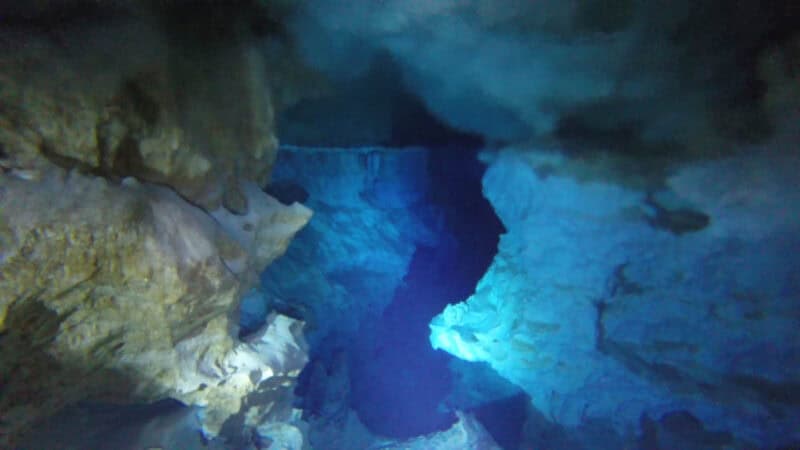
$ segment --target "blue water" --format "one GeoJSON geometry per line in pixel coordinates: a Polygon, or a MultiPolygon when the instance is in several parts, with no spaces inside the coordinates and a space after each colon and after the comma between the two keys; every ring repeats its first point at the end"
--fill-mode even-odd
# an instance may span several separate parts
{"type": "Polygon", "coordinates": [[[430,200],[445,211],[446,223],[436,247],[418,246],[401,287],[379,320],[362,326],[350,358],[353,395],[352,402],[362,421],[375,433],[402,438],[445,429],[455,421],[455,415],[441,404],[451,389],[450,372],[447,365],[451,357],[442,352],[432,350],[428,339],[430,319],[450,303],[455,303],[469,296],[494,256],[502,228],[491,207],[481,194],[480,180],[483,172],[480,163],[467,151],[440,151],[433,151],[428,162],[431,179],[430,200]]]}

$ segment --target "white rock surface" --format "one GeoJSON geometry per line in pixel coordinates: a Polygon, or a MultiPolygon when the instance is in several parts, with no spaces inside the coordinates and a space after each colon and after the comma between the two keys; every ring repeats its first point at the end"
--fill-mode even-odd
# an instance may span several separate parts
{"type": "Polygon", "coordinates": [[[268,220],[255,221],[254,234],[262,237],[244,247],[204,211],[192,205],[169,189],[129,181],[120,186],[100,178],[54,169],[35,182],[0,174],[0,238],[3,244],[0,262],[0,330],[3,334],[0,375],[6,380],[0,404],[6,435],[13,435],[31,422],[77,400],[98,398],[122,402],[143,402],[172,397],[191,405],[206,406],[204,427],[214,435],[226,418],[239,410],[241,399],[259,386],[251,374],[260,370],[259,381],[276,375],[295,376],[305,361],[305,350],[300,341],[300,325],[285,319],[274,318],[266,332],[275,343],[236,343],[230,318],[240,297],[263,267],[258,265],[282,253],[294,233],[305,224],[311,214],[306,208],[283,206],[259,194],[270,206],[268,220]],[[241,270],[234,271],[223,261],[241,260],[241,270]]]}
{"type": "Polygon", "coordinates": [[[558,166],[558,157],[534,152],[503,151],[494,158],[484,178],[484,190],[509,232],[502,237],[495,261],[468,300],[448,307],[431,322],[431,344],[465,360],[488,362],[499,374],[526,390],[539,411],[554,422],[571,428],[593,418],[610,418],[621,433],[636,427],[643,412],[659,418],[663,412],[686,409],[714,429],[724,429],[767,446],[800,438],[794,425],[800,421],[800,404],[796,392],[800,374],[800,282],[795,269],[800,263],[800,188],[795,174],[800,173],[799,158],[777,158],[769,155],[724,161],[686,168],[668,181],[674,195],[711,217],[709,227],[677,235],[648,225],[645,193],[602,182],[582,182],[560,175],[539,176],[536,169],[545,163],[558,166]]]}

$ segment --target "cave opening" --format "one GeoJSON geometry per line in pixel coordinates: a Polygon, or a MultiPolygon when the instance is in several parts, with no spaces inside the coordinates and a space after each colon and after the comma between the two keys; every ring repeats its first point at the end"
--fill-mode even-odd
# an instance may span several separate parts
{"type": "MultiPolygon", "coordinates": [[[[429,322],[449,304],[460,302],[470,296],[495,256],[503,227],[481,189],[485,166],[477,156],[485,144],[480,137],[452,129],[431,115],[419,99],[394,86],[390,126],[379,147],[326,148],[323,141],[302,141],[315,147],[282,146],[268,192],[285,203],[301,200],[315,211],[315,218],[294,240],[285,255],[268,268],[262,279],[268,305],[285,313],[287,306],[309,323],[310,362],[300,377],[297,391],[305,416],[313,425],[315,417],[331,420],[348,408],[373,435],[397,439],[406,439],[450,428],[456,420],[455,408],[446,401],[452,394],[452,355],[431,348],[429,322]],[[301,268],[316,267],[316,276],[294,283],[286,282],[301,268]],[[368,224],[376,229],[352,228],[368,224]]],[[[360,143],[361,136],[337,136],[332,142],[360,143]]],[[[242,324],[253,330],[259,323],[242,324]]]]}
{"type": "Polygon", "coordinates": [[[444,212],[444,224],[437,245],[422,245],[417,247],[403,281],[389,305],[377,321],[364,323],[359,329],[350,360],[353,395],[352,402],[362,421],[375,433],[398,438],[407,438],[448,428],[456,420],[453,411],[446,410],[442,403],[452,387],[448,365],[451,356],[432,350],[428,338],[428,323],[448,304],[468,297],[494,257],[502,227],[491,206],[482,195],[480,182],[483,171],[474,149],[439,148],[429,152],[430,201],[444,212]]]}

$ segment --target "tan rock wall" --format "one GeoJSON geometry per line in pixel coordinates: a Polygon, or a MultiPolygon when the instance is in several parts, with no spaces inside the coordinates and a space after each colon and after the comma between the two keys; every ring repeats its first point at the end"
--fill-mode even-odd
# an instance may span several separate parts
{"type": "Polygon", "coordinates": [[[53,170],[35,181],[0,174],[0,219],[3,243],[0,265],[0,405],[4,433],[15,433],[34,420],[76,400],[90,398],[117,401],[143,401],[169,397],[224,410],[210,415],[217,422],[208,428],[215,432],[245,394],[256,388],[252,383],[234,388],[224,382],[235,370],[225,367],[234,346],[230,317],[242,292],[265,262],[262,255],[271,251],[273,258],[285,249],[292,236],[310,217],[310,212],[301,206],[285,207],[261,194],[267,206],[259,209],[267,219],[249,227],[276,239],[244,248],[210,216],[166,188],[143,185],[129,180],[120,185],[92,176],[53,170]],[[231,270],[223,255],[238,257],[241,261],[239,272],[231,270]]]}
{"type": "Polygon", "coordinates": [[[26,29],[0,32],[0,146],[6,155],[2,164],[7,168],[38,170],[46,161],[67,168],[77,167],[107,176],[134,176],[145,180],[169,185],[193,202],[212,209],[217,206],[226,190],[237,189],[237,180],[246,179],[265,184],[277,150],[272,109],[263,58],[254,40],[245,32],[233,32],[212,43],[200,37],[169,34],[154,19],[126,18],[123,22],[85,30],[67,29],[42,34],[26,29]]]}
{"type": "MultiPolygon", "coordinates": [[[[213,40],[168,29],[163,21],[128,11],[128,15],[96,27],[68,26],[46,30],[13,26],[0,31],[0,448],[5,446],[37,420],[76,400],[147,401],[168,397],[206,407],[206,431],[216,434],[224,420],[239,409],[243,397],[257,389],[259,383],[237,369],[234,314],[239,298],[265,266],[283,253],[294,234],[310,219],[311,211],[299,205],[286,207],[260,191],[271,169],[277,144],[264,62],[248,32],[233,22],[229,31],[213,40]]],[[[285,376],[254,357],[247,368],[285,376]]]]}

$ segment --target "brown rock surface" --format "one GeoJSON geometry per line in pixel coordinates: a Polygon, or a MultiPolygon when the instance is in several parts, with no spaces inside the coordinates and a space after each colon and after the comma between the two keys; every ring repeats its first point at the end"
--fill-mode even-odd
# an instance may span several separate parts
{"type": "Polygon", "coordinates": [[[0,33],[0,146],[5,155],[2,167],[34,170],[49,162],[65,168],[77,168],[106,176],[128,176],[168,185],[196,204],[212,209],[218,205],[233,180],[253,180],[262,185],[267,179],[278,147],[273,128],[273,114],[263,59],[251,37],[231,23],[232,30],[222,36],[205,37],[192,31],[167,33],[155,18],[126,17],[101,27],[64,27],[42,32],[26,28],[9,28],[0,33]]]}
{"type": "Polygon", "coordinates": [[[37,27],[37,8],[20,12],[0,33],[0,448],[36,421],[79,399],[134,402],[173,397],[188,404],[206,406],[204,429],[214,434],[226,418],[239,410],[242,400],[272,375],[288,376],[253,354],[244,367],[236,355],[249,354],[234,338],[231,316],[242,293],[249,289],[257,274],[284,251],[292,237],[310,218],[311,212],[300,205],[284,206],[260,191],[270,172],[276,149],[270,93],[266,87],[265,65],[248,28],[237,22],[242,15],[222,18],[209,14],[219,28],[209,35],[204,24],[175,30],[167,13],[161,16],[145,8],[122,8],[95,27],[78,15],[37,27]],[[248,372],[258,370],[265,375],[255,381],[248,372]]]}
{"type": "Polygon", "coordinates": [[[0,174],[0,232],[3,244],[0,259],[0,413],[4,434],[14,433],[33,420],[76,400],[90,398],[114,401],[151,400],[170,396],[194,404],[207,405],[214,423],[205,423],[209,430],[216,431],[227,416],[237,411],[240,399],[256,386],[251,383],[223,383],[237,372],[227,365],[236,342],[231,338],[229,316],[241,294],[265,261],[264,254],[276,257],[311,216],[303,206],[286,207],[262,194],[261,219],[253,232],[275,237],[245,249],[210,216],[166,188],[143,185],[129,180],[119,186],[104,179],[56,169],[43,174],[37,182],[0,174]],[[234,272],[225,258],[240,260],[234,272]],[[277,233],[269,232],[277,224],[277,233]]]}

